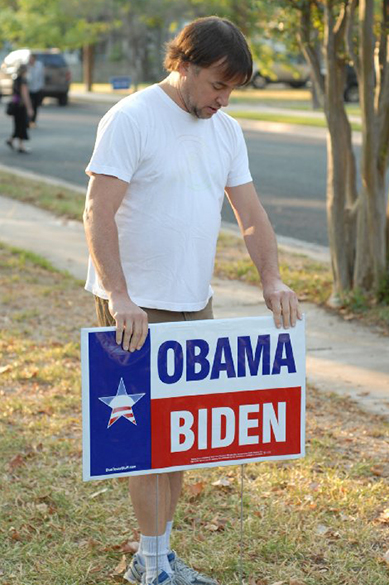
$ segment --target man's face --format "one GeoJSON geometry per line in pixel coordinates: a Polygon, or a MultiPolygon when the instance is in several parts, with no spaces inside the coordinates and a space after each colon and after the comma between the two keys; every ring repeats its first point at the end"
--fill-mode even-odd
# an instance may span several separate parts
{"type": "Polygon", "coordinates": [[[188,112],[201,119],[209,119],[222,107],[227,107],[232,90],[239,85],[238,80],[226,80],[223,75],[223,69],[220,62],[206,68],[202,68],[191,64],[181,65],[179,70],[180,76],[180,93],[185,106],[188,112]]]}

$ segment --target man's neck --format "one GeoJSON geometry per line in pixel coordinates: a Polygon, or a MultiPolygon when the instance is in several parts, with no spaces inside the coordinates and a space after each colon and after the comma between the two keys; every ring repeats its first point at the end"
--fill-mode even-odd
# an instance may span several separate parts
{"type": "Polygon", "coordinates": [[[182,97],[180,89],[180,76],[178,72],[171,72],[165,79],[158,84],[161,88],[179,107],[185,111],[189,111],[188,110],[182,97]]]}

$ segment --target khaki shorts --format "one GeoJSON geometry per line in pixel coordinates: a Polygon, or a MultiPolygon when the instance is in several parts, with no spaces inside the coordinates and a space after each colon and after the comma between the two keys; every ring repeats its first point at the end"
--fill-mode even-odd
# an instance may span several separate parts
{"type": "MultiPolygon", "coordinates": [[[[213,319],[212,298],[210,298],[206,306],[201,310],[197,311],[183,312],[154,309],[140,307],[148,314],[148,323],[155,323],[174,322],[213,319]]],[[[98,322],[99,326],[115,326],[115,321],[108,309],[108,300],[95,296],[95,303],[98,322]]]]}

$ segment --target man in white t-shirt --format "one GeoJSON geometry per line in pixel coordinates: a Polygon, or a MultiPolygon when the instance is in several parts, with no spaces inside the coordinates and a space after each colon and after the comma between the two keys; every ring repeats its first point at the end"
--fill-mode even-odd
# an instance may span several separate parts
{"type": "MultiPolygon", "coordinates": [[[[224,19],[209,17],[190,22],[167,47],[165,66],[170,73],[162,82],[123,99],[104,116],[99,125],[94,152],[86,171],[90,176],[84,219],[90,257],[86,288],[95,295],[99,325],[116,325],[116,342],[131,353],[141,348],[147,335],[149,322],[177,321],[212,318],[212,290],[210,285],[225,191],[235,213],[250,255],[261,277],[266,304],[273,312],[276,326],[292,327],[301,316],[296,295],[281,280],[278,268],[277,247],[273,230],[256,193],[249,170],[247,151],[242,132],[237,122],[220,110],[227,105],[232,89],[248,83],[252,74],[252,58],[245,38],[236,26],[224,19]]],[[[157,585],[214,585],[216,581],[190,568],[171,551],[169,541],[174,513],[182,486],[182,471],[160,475],[157,482],[155,475],[131,477],[129,481],[131,499],[141,532],[140,547],[125,576],[129,582],[157,585]],[[157,492],[159,500],[158,515],[155,506],[157,492]]]]}

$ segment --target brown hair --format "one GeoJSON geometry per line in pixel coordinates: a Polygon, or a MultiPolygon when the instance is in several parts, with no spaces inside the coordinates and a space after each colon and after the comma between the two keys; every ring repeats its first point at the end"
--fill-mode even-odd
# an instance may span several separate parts
{"type": "Polygon", "coordinates": [[[197,19],[189,24],[171,41],[167,44],[164,65],[168,71],[176,71],[181,63],[190,63],[197,66],[206,68],[220,61],[225,79],[240,78],[242,86],[251,80],[253,66],[251,53],[244,35],[232,22],[226,19],[213,16],[197,19]]]}

